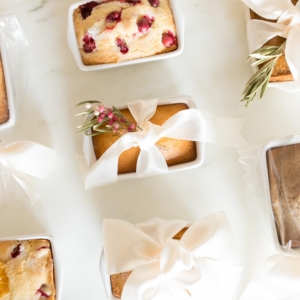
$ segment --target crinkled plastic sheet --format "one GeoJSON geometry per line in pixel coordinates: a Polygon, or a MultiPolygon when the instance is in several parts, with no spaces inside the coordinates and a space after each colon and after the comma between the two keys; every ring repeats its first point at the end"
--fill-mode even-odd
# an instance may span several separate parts
{"type": "Polygon", "coordinates": [[[11,13],[0,14],[0,39],[1,55],[3,62],[6,86],[11,92],[11,99],[9,99],[9,109],[12,110],[12,105],[15,116],[14,115],[16,123],[20,118],[22,104],[28,83],[29,73],[29,60],[28,41],[15,15],[11,13]]]}
{"type": "Polygon", "coordinates": [[[270,234],[269,238],[279,252],[289,253],[293,255],[300,251],[300,135],[292,135],[279,140],[267,143],[264,145],[255,146],[248,148],[239,149],[240,161],[243,165],[245,173],[245,185],[248,190],[258,201],[259,210],[263,214],[264,224],[262,224],[262,230],[266,229],[266,231],[270,234]]]}

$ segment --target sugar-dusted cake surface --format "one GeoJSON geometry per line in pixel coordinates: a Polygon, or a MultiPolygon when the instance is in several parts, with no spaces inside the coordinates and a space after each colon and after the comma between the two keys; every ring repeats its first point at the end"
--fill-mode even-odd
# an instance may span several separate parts
{"type": "Polygon", "coordinates": [[[279,147],[268,150],[267,155],[267,161],[269,180],[271,199],[279,240],[283,246],[300,247],[300,144],[294,144],[296,145],[291,145],[279,147]]]}
{"type": "MultiPolygon", "coordinates": [[[[186,163],[195,160],[200,153],[197,153],[196,144],[194,141],[181,140],[163,137],[156,144],[166,160],[168,166],[171,166],[186,163]]],[[[156,111],[149,121],[158,125],[162,125],[167,120],[178,112],[189,108],[185,103],[177,103],[175,104],[158,105],[156,111]]],[[[137,161],[140,151],[140,147],[133,147],[121,153],[118,163],[118,174],[122,174],[135,172],[137,161]]],[[[110,146],[120,138],[111,132],[107,132],[93,137],[93,143],[96,157],[98,160],[110,146]]],[[[120,110],[127,120],[131,122],[136,123],[128,108],[120,110]]]]}
{"type": "Polygon", "coordinates": [[[83,63],[86,65],[95,65],[100,64],[113,63],[145,57],[172,51],[177,49],[177,43],[176,30],[169,0],[109,0],[107,1],[98,2],[92,1],[80,6],[74,10],[73,17],[75,31],[78,45],[83,63]]]}
{"type": "Polygon", "coordinates": [[[54,281],[54,269],[52,256],[51,245],[48,240],[40,239],[35,240],[22,240],[0,241],[0,299],[3,300],[25,300],[23,299],[38,300],[45,299],[52,300],[56,300],[56,296],[54,281]]]}
{"type": "Polygon", "coordinates": [[[5,80],[2,62],[1,56],[0,58],[0,124],[2,124],[8,121],[9,117],[8,102],[6,90],[5,80]]]}
{"type": "MultiPolygon", "coordinates": [[[[292,81],[294,80],[286,61],[285,56],[286,55],[281,55],[278,59],[271,76],[270,78],[270,82],[277,82],[292,81]]],[[[265,45],[279,46],[280,45],[285,41],[285,39],[279,36],[275,36],[275,37],[268,41],[265,45]]],[[[252,20],[253,19],[262,20],[270,22],[276,22],[276,21],[264,19],[254,12],[254,11],[250,10],[250,15],[252,20]]],[[[295,5],[298,1],[299,0],[292,0],[292,3],[295,5]]]]}

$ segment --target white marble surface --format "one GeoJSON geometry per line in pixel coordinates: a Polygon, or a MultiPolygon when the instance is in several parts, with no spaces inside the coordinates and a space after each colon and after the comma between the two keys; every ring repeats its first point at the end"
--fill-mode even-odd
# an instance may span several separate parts
{"type": "Polygon", "coordinates": [[[81,136],[74,132],[81,119],[74,119],[76,103],[88,99],[100,99],[107,104],[124,103],[133,100],[187,94],[192,96],[199,107],[220,116],[233,117],[248,117],[242,132],[249,143],[256,143],[271,137],[299,131],[300,93],[290,94],[274,89],[268,89],[263,100],[256,99],[248,110],[239,101],[242,90],[251,73],[251,67],[246,63],[247,51],[244,15],[244,5],[238,0],[219,1],[215,3],[209,0],[178,0],[186,20],[185,49],[181,56],[167,60],[96,72],[83,72],[78,69],[67,45],[67,8],[75,1],[67,0],[0,0],[0,11],[11,10],[16,14],[30,43],[31,63],[28,91],[25,95],[21,121],[10,133],[0,136],[3,145],[19,140],[32,140],[46,145],[57,151],[57,159],[50,174],[45,181],[35,180],[42,197],[34,206],[30,206],[22,190],[17,188],[2,205],[0,211],[0,237],[46,232],[54,236],[59,248],[64,270],[63,300],[106,299],[98,266],[102,245],[101,234],[103,218],[120,218],[135,223],[155,216],[170,219],[177,218],[194,221],[212,212],[224,210],[232,226],[241,260],[245,267],[239,286],[233,299],[237,300],[248,281],[253,269],[268,250],[268,242],[256,226],[259,216],[255,202],[246,198],[243,183],[243,172],[235,149],[207,145],[205,163],[202,167],[193,170],[135,180],[125,181],[90,191],[85,191],[74,153],[81,153],[81,136]]]}

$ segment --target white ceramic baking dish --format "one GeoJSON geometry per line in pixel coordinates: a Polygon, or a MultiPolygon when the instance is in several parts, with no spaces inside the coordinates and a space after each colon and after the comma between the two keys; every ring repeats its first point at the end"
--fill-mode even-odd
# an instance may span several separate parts
{"type": "Polygon", "coordinates": [[[170,52],[152,56],[148,57],[135,59],[128,61],[121,62],[115,63],[103,64],[88,66],[83,64],[80,53],[78,47],[74,26],[73,21],[73,13],[75,9],[79,6],[88,2],[89,1],[78,2],[73,4],[69,7],[68,16],[68,26],[67,37],[69,46],[76,62],[78,67],[83,71],[91,71],[109,69],[117,67],[126,66],[134,64],[154,61],[171,58],[179,55],[183,52],[184,46],[184,20],[183,15],[180,10],[179,5],[177,0],[170,0],[170,3],[173,15],[177,33],[178,48],[175,50],[170,52]]]}
{"type": "Polygon", "coordinates": [[[16,236],[0,238],[0,241],[4,241],[17,240],[17,241],[30,240],[44,239],[49,241],[51,245],[52,259],[53,259],[54,267],[54,277],[56,293],[56,300],[61,300],[62,298],[62,293],[63,275],[63,271],[59,257],[57,246],[52,236],[47,234],[31,234],[33,235],[28,235],[16,236]]]}

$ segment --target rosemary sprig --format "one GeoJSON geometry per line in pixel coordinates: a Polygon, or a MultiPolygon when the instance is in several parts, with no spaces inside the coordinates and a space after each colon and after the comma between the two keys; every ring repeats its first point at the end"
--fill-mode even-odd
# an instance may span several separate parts
{"type": "Polygon", "coordinates": [[[241,102],[246,100],[246,108],[250,105],[254,99],[258,90],[260,89],[260,98],[262,98],[264,94],[275,66],[279,57],[284,54],[285,50],[286,40],[279,46],[263,46],[249,55],[248,60],[252,58],[258,59],[250,66],[256,66],[264,64],[248,81],[244,90],[242,94],[242,98],[241,102]]]}

